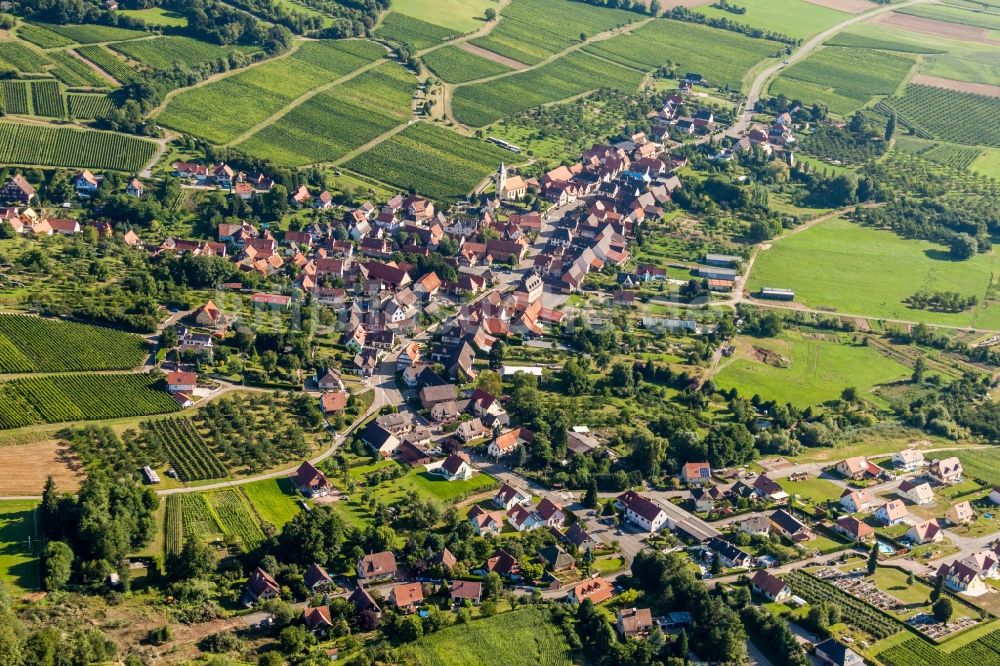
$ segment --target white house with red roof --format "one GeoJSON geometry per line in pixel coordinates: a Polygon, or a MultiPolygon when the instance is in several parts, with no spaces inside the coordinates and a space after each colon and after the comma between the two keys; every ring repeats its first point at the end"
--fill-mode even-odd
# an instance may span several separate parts
{"type": "Polygon", "coordinates": [[[166,374],[167,390],[172,393],[179,392],[188,393],[193,392],[196,387],[198,377],[197,373],[191,372],[171,372],[166,374]]]}

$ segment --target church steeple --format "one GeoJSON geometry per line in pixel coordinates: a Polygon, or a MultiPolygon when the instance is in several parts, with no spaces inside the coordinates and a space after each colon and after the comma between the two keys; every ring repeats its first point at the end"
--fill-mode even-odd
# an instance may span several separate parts
{"type": "Polygon", "coordinates": [[[496,187],[498,196],[501,196],[506,189],[507,179],[508,176],[506,167],[503,161],[501,163],[497,180],[497,185],[496,187]]]}

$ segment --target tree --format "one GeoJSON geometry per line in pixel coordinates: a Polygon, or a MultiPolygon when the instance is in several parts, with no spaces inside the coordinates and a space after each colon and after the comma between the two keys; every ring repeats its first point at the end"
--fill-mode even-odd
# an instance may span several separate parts
{"type": "Polygon", "coordinates": [[[933,604],[932,609],[934,617],[940,622],[947,625],[952,616],[954,611],[952,601],[949,599],[944,597],[939,599],[933,604]]]}
{"type": "Polygon", "coordinates": [[[937,602],[941,597],[943,593],[944,577],[942,576],[937,576],[935,579],[935,583],[930,595],[930,601],[933,603],[937,602]]]}
{"type": "Polygon", "coordinates": [[[169,577],[173,580],[178,581],[201,577],[214,571],[216,562],[216,556],[213,548],[198,538],[186,538],[179,553],[169,555],[166,562],[166,570],[169,577]]]}
{"type": "Polygon", "coordinates": [[[923,381],[926,370],[926,362],[922,356],[917,358],[913,369],[912,380],[913,383],[922,383],[923,381]]]}
{"type": "Polygon", "coordinates": [[[863,114],[860,111],[855,113],[850,122],[848,128],[853,133],[859,133],[864,131],[865,122],[863,114]]]}
{"type": "Polygon", "coordinates": [[[658,16],[661,11],[661,5],[659,0],[651,0],[649,10],[650,15],[654,16],[658,16]]]}
{"type": "Polygon", "coordinates": [[[499,397],[502,392],[502,382],[500,376],[494,371],[487,370],[480,373],[476,381],[476,388],[484,391],[495,397],[499,397]]]}
{"type": "Polygon", "coordinates": [[[586,492],[583,499],[583,506],[593,509],[598,506],[598,490],[596,480],[593,476],[590,479],[586,492]]]}
{"type": "Polygon", "coordinates": [[[493,345],[490,351],[489,360],[490,369],[496,370],[500,369],[504,362],[506,350],[506,345],[503,340],[498,340],[493,345]]]}
{"type": "Polygon", "coordinates": [[[487,22],[491,22],[496,20],[497,16],[497,11],[493,8],[487,8],[484,13],[484,17],[487,22]]]}
{"type": "Polygon", "coordinates": [[[503,588],[502,580],[498,573],[494,572],[490,572],[486,577],[484,584],[484,596],[488,599],[494,599],[498,597],[503,588]]]}
{"type": "Polygon", "coordinates": [[[57,489],[54,480],[52,476],[48,476],[44,488],[40,510],[43,533],[50,538],[58,538],[61,532],[61,527],[59,523],[59,498],[57,489]]]}
{"type": "Polygon", "coordinates": [[[587,372],[583,365],[577,361],[575,357],[571,357],[565,364],[560,374],[560,378],[567,393],[572,396],[584,395],[590,391],[591,385],[587,372]]]}
{"type": "Polygon", "coordinates": [[[878,557],[879,553],[877,541],[871,545],[867,566],[867,571],[869,576],[874,575],[878,565],[878,557]]]}
{"type": "Polygon", "coordinates": [[[43,557],[44,577],[43,583],[46,591],[53,592],[63,589],[70,579],[72,572],[72,567],[74,556],[72,549],[63,541],[51,541],[46,546],[43,557]]]}
{"type": "Polygon", "coordinates": [[[855,403],[858,401],[859,397],[858,389],[855,387],[847,387],[842,390],[840,398],[843,402],[850,403],[855,403]]]}
{"type": "Polygon", "coordinates": [[[683,660],[686,665],[689,661],[689,640],[687,634],[686,629],[682,628],[680,633],[677,638],[676,643],[676,648],[677,656],[683,659],[683,660]]]}
{"type": "Polygon", "coordinates": [[[887,119],[885,128],[884,137],[886,142],[891,141],[894,135],[896,127],[896,117],[895,113],[891,113],[887,119]]]}
{"type": "Polygon", "coordinates": [[[976,238],[966,233],[958,233],[953,236],[950,243],[950,253],[953,258],[960,260],[966,260],[975,256],[978,251],[978,242],[976,238]]]}

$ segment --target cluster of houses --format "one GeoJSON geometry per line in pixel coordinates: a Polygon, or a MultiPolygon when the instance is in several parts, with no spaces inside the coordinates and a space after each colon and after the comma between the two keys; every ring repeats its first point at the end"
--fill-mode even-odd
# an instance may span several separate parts
{"type": "Polygon", "coordinates": [[[753,123],[731,148],[724,148],[712,157],[719,161],[730,161],[738,155],[758,151],[769,156],[775,156],[783,160],[790,166],[795,165],[794,149],[797,141],[794,132],[794,120],[792,115],[796,110],[777,114],[769,125],[760,123],[753,123]]]}
{"type": "Polygon", "coordinates": [[[271,191],[274,186],[274,181],[264,174],[259,172],[249,173],[235,170],[224,162],[207,166],[195,163],[185,162],[177,162],[172,165],[173,175],[189,186],[220,189],[246,200],[257,194],[263,194],[271,191]]]}

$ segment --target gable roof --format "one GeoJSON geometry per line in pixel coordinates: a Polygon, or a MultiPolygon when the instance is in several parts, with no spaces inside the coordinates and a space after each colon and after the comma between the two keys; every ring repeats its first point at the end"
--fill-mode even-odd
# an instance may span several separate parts
{"type": "Polygon", "coordinates": [[[391,595],[396,605],[402,607],[412,605],[423,601],[424,597],[421,584],[419,583],[407,583],[394,586],[391,591],[391,595]]]}
{"type": "Polygon", "coordinates": [[[391,551],[384,551],[382,552],[369,554],[362,557],[359,563],[359,572],[366,578],[396,573],[397,569],[397,565],[394,555],[391,551]]]}
{"type": "Polygon", "coordinates": [[[756,572],[751,580],[752,584],[760,590],[766,595],[773,598],[782,592],[787,586],[785,582],[762,568],[756,572]]]}

